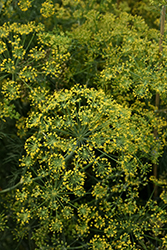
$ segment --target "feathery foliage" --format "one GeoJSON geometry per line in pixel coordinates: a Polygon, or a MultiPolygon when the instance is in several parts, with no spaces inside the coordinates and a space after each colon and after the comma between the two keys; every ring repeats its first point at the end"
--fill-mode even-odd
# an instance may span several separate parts
{"type": "Polygon", "coordinates": [[[165,161],[166,139],[166,69],[167,57],[166,50],[167,44],[166,33],[163,38],[163,51],[159,50],[160,33],[157,20],[160,7],[165,1],[149,1],[156,6],[156,11],[150,14],[153,9],[146,1],[121,1],[118,7],[113,0],[97,1],[70,0],[37,2],[21,1],[1,1],[0,58],[0,112],[1,162],[0,177],[1,183],[0,230],[1,248],[6,249],[23,247],[27,249],[110,249],[167,249],[166,215],[167,192],[166,169],[160,170],[158,176],[153,175],[153,165],[165,161]],[[155,108],[155,99],[157,92],[160,98],[160,106],[155,108]],[[155,185],[159,187],[157,200],[153,197],[155,185]],[[141,16],[135,16],[139,9],[141,16]],[[156,128],[157,137],[153,136],[156,128]]]}

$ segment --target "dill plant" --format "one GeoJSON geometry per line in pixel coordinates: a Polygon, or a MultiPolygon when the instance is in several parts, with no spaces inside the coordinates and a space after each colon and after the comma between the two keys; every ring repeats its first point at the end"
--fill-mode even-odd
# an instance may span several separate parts
{"type": "MultiPolygon", "coordinates": [[[[163,148],[166,143],[166,120],[155,115],[153,104],[155,93],[159,92],[162,102],[160,107],[166,107],[166,77],[165,73],[166,57],[165,51],[162,58],[158,51],[159,32],[154,29],[150,30],[142,18],[131,15],[121,11],[115,14],[109,13],[111,1],[63,1],[59,4],[52,1],[45,1],[39,9],[41,16],[41,23],[29,22],[25,24],[13,23],[4,23],[1,27],[0,39],[1,77],[1,120],[11,123],[9,119],[14,119],[18,137],[23,138],[24,145],[17,167],[19,174],[15,180],[15,185],[0,191],[3,198],[0,221],[3,230],[10,225],[8,218],[12,217],[12,225],[16,225],[12,230],[14,237],[21,242],[32,242],[29,247],[34,249],[151,249],[158,247],[165,249],[167,244],[166,229],[166,180],[163,176],[157,179],[152,176],[152,164],[157,162],[163,152],[163,148]],[[161,187],[160,195],[161,203],[153,199],[151,193],[144,198],[141,193],[150,187],[150,180],[161,187]],[[59,25],[50,32],[52,20],[59,25]],[[153,131],[156,126],[158,133],[158,138],[154,138],[153,131]],[[23,113],[26,105],[27,111],[23,113]],[[160,67],[160,57],[162,62],[160,67]]],[[[17,8],[26,13],[32,10],[33,6],[30,1],[19,1],[17,8]]],[[[163,48],[166,48],[166,40],[164,40],[163,48]]],[[[12,13],[7,13],[11,18],[12,13]]]]}
{"type": "Polygon", "coordinates": [[[12,101],[20,100],[22,101],[23,99],[28,101],[28,93],[30,89],[34,86],[42,86],[44,83],[51,89],[57,88],[56,78],[59,76],[64,74],[63,68],[67,59],[68,59],[69,55],[67,51],[68,46],[67,37],[65,38],[63,34],[56,35],[50,34],[44,32],[44,28],[42,24],[36,25],[32,22],[26,24],[20,24],[14,23],[10,25],[6,23],[1,27],[1,35],[0,33],[1,41],[0,40],[1,46],[0,55],[1,61],[0,68],[1,72],[0,74],[2,93],[6,101],[5,112],[2,111],[3,107],[1,108],[1,112],[7,117],[9,112],[14,115],[13,106],[14,108],[12,101]],[[62,46],[60,44],[60,40],[62,40],[62,46]],[[65,41],[66,45],[64,47],[63,44],[65,41]],[[11,109],[12,112],[8,111],[7,109],[11,109]]]}
{"type": "Polygon", "coordinates": [[[131,110],[120,105],[110,98],[101,90],[90,89],[77,85],[69,90],[56,91],[52,94],[47,93],[46,89],[34,88],[29,95],[32,101],[32,109],[25,121],[24,128],[33,131],[32,135],[25,141],[25,155],[21,158],[20,167],[25,170],[21,180],[22,189],[16,189],[15,200],[12,211],[17,223],[17,227],[14,233],[18,239],[26,237],[30,234],[38,250],[42,247],[60,249],[64,247],[71,249],[80,248],[100,249],[104,247],[108,249],[131,248],[138,249],[137,245],[141,247],[146,232],[151,238],[150,230],[159,241],[158,235],[163,232],[163,226],[159,227],[158,225],[164,225],[166,212],[152,200],[148,200],[145,205],[141,205],[139,199],[139,188],[148,184],[147,173],[151,171],[151,165],[144,161],[146,157],[153,161],[152,150],[159,142],[154,139],[149,122],[143,123],[143,117],[132,115],[131,110]]]}

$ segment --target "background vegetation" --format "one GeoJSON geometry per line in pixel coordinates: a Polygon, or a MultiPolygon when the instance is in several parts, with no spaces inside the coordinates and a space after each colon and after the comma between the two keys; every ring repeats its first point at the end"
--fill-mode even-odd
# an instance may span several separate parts
{"type": "Polygon", "coordinates": [[[11,1],[2,0],[0,4],[0,120],[0,248],[5,250],[12,249],[38,250],[77,249],[167,249],[167,194],[166,123],[167,101],[166,97],[167,85],[166,67],[167,61],[167,42],[165,28],[165,1],[133,1],[91,0],[34,1],[11,1]]]}

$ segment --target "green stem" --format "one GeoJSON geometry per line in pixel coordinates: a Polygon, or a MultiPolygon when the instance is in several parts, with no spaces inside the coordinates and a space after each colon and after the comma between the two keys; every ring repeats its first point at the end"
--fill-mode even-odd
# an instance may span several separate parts
{"type": "Polygon", "coordinates": [[[120,2],[120,0],[117,0],[117,8],[119,8],[120,2]]]}
{"type": "Polygon", "coordinates": [[[83,247],[88,247],[87,243],[86,245],[85,243],[84,245],[75,247],[70,247],[67,249],[83,249],[83,247]]]}
{"type": "MultiPolygon", "coordinates": [[[[10,191],[14,189],[19,186],[19,185],[23,183],[23,182],[21,179],[20,182],[13,186],[5,189],[1,191],[0,190],[0,194],[3,193],[9,192],[10,191]]],[[[74,153],[75,150],[74,148],[74,152],[73,150],[65,159],[65,161],[67,161],[73,156],[75,152],[74,153]]],[[[45,176],[39,176],[37,177],[32,179],[32,181],[41,180],[41,179],[47,177],[45,176]]],[[[50,170],[48,174],[51,172],[50,170]]],[[[77,144],[76,147],[78,146],[77,144]]]]}
{"type": "Polygon", "coordinates": [[[102,156],[105,155],[106,156],[112,160],[119,164],[121,164],[121,161],[118,161],[106,153],[100,150],[101,149],[96,149],[103,154],[102,155],[102,156]]]}
{"type": "Polygon", "coordinates": [[[26,51],[27,51],[35,35],[35,32],[34,32],[27,46],[26,51]]]}
{"type": "Polygon", "coordinates": [[[1,191],[0,190],[0,194],[3,193],[9,192],[10,191],[14,189],[20,185],[21,184],[22,184],[21,180],[20,182],[13,186],[5,189],[1,191]]]}
{"type": "MultiPolygon", "coordinates": [[[[20,182],[13,186],[5,189],[1,191],[0,190],[0,194],[3,193],[9,192],[10,191],[14,189],[20,185],[24,183],[24,182],[21,178],[20,182]]],[[[35,178],[34,178],[30,181],[35,181],[43,178],[47,176],[40,176],[35,178]]]]}

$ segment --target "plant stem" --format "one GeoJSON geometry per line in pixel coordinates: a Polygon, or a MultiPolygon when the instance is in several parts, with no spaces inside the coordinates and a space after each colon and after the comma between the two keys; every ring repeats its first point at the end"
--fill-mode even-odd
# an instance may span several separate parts
{"type": "Polygon", "coordinates": [[[1,189],[0,194],[3,193],[9,192],[10,191],[14,189],[19,186],[22,182],[20,180],[20,182],[13,186],[2,190],[1,189]]]}
{"type": "Polygon", "coordinates": [[[117,0],[117,8],[119,8],[120,0],[117,0]]]}
{"type": "MultiPolygon", "coordinates": [[[[161,18],[160,29],[160,33],[159,50],[159,51],[161,55],[163,51],[163,47],[162,45],[164,33],[165,21],[166,7],[164,6],[162,6],[161,18]]],[[[158,111],[159,107],[160,99],[159,93],[156,93],[155,102],[155,106],[157,109],[158,111]]],[[[157,168],[158,168],[157,164],[154,164],[153,169],[153,175],[154,175],[156,179],[157,177],[157,168]]],[[[158,195],[158,185],[157,187],[154,183],[154,198],[156,199],[158,195]]],[[[154,130],[154,137],[156,138],[158,137],[158,133],[156,127],[154,130]]],[[[160,63],[161,65],[161,62],[160,63]]]]}

